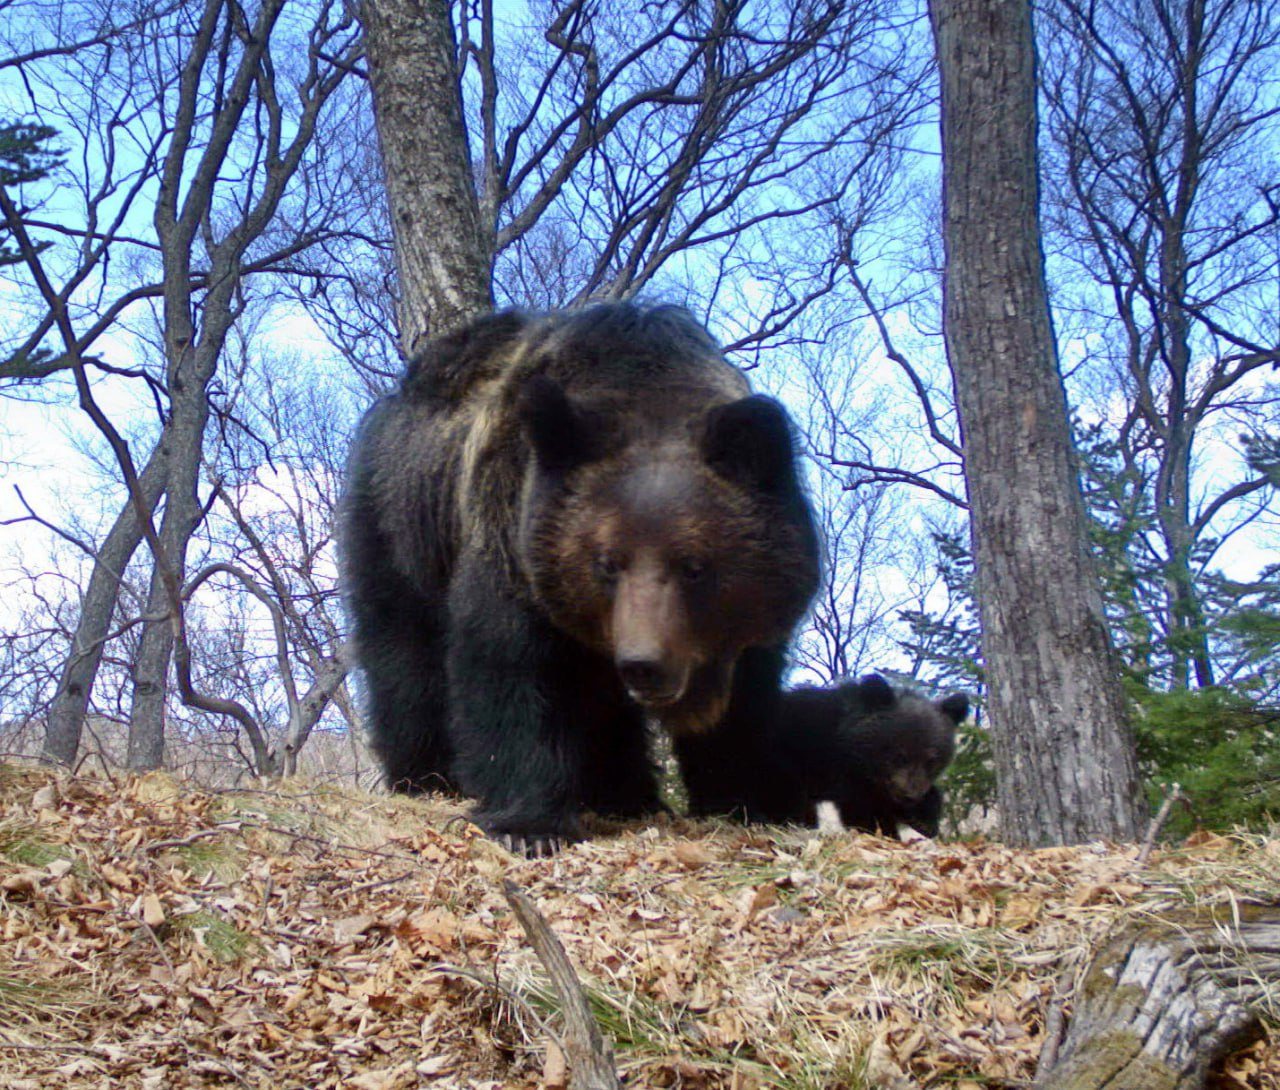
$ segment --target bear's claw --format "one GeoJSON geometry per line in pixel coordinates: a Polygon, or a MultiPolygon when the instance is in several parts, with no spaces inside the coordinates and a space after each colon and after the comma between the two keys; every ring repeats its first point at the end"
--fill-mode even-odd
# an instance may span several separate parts
{"type": "Polygon", "coordinates": [[[556,834],[534,835],[519,835],[506,833],[497,835],[494,839],[510,852],[530,859],[549,858],[561,851],[572,842],[567,838],[556,834]]]}

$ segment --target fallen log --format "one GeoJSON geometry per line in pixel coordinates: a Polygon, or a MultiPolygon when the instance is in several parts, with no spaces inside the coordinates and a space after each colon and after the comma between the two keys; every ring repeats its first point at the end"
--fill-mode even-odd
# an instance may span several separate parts
{"type": "Polygon", "coordinates": [[[1074,994],[1073,1009],[1062,1043],[1047,1040],[1034,1088],[1045,1090],[1202,1090],[1212,1063],[1255,1039],[1262,1031],[1259,1013],[1269,1005],[1274,1012],[1280,992],[1280,909],[1232,905],[1227,908],[1144,922],[1125,929],[1095,956],[1074,994]]]}

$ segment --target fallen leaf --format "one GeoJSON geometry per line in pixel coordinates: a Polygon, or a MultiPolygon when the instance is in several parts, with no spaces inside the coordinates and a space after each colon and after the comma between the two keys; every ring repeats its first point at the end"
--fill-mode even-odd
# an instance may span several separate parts
{"type": "Polygon", "coordinates": [[[750,903],[747,913],[747,919],[752,919],[762,910],[777,903],[779,898],[778,887],[775,882],[767,882],[758,887],[755,891],[750,903]]]}
{"type": "Polygon", "coordinates": [[[26,870],[0,879],[0,891],[12,894],[25,895],[33,895],[45,877],[44,871],[26,870]]]}
{"type": "Polygon", "coordinates": [[[134,882],[133,877],[127,872],[109,862],[102,862],[100,869],[103,878],[111,885],[126,892],[132,890],[134,882]]]}
{"type": "Polygon", "coordinates": [[[715,861],[715,856],[702,844],[696,841],[678,841],[674,848],[674,854],[678,862],[687,869],[696,869],[715,861]]]}
{"type": "Polygon", "coordinates": [[[377,922],[377,916],[362,914],[333,921],[333,930],[339,939],[350,939],[362,934],[377,922]]]}
{"type": "Polygon", "coordinates": [[[542,1073],[542,1086],[547,1090],[564,1090],[569,1084],[567,1063],[563,1053],[555,1041],[548,1039],[542,1073]]]}
{"type": "Polygon", "coordinates": [[[35,792],[32,797],[31,804],[35,811],[56,809],[59,803],[59,794],[55,783],[50,783],[35,792]]]}
{"type": "Polygon", "coordinates": [[[157,928],[165,922],[166,916],[160,899],[153,893],[148,893],[142,897],[142,918],[147,925],[153,928],[157,928]]]}

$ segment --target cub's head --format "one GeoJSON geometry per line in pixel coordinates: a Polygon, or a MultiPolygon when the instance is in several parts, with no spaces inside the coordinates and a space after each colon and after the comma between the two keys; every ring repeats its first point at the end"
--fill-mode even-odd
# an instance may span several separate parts
{"type": "Polygon", "coordinates": [[[846,705],[846,724],[875,740],[873,750],[879,782],[896,802],[908,807],[925,798],[942,772],[954,758],[956,728],[969,714],[969,701],[964,694],[954,694],[936,702],[911,694],[895,695],[878,675],[871,675],[857,683],[855,690],[874,693],[870,700],[863,696],[864,710],[856,714],[846,705]],[[886,699],[881,692],[881,687],[891,694],[886,699]]]}
{"type": "Polygon", "coordinates": [[[522,502],[521,558],[537,599],[558,627],[613,660],[626,692],[676,731],[712,727],[725,712],[735,661],[744,648],[785,642],[817,587],[817,545],[806,502],[798,485],[790,425],[782,407],[768,397],[752,396],[683,412],[678,404],[610,402],[607,407],[574,401],[550,378],[535,375],[520,392],[520,418],[532,455],[522,502]]]}

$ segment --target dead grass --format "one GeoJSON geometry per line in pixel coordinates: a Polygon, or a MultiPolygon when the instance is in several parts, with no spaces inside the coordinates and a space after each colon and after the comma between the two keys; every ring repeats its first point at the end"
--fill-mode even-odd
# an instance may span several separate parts
{"type": "Polygon", "coordinates": [[[41,979],[37,974],[0,968],[0,1024],[15,1028],[20,1026],[46,1033],[50,1025],[65,1026],[82,1013],[92,1003],[91,992],[53,980],[41,979]]]}
{"type": "MultiPolygon", "coordinates": [[[[822,840],[803,830],[762,830],[676,820],[649,826],[600,825],[595,838],[547,861],[518,860],[477,834],[454,802],[397,798],[309,781],[209,791],[164,776],[76,778],[12,765],[0,769],[0,1078],[5,1087],[244,1087],[371,1090],[554,1087],[542,1074],[559,1023],[556,1002],[500,891],[504,877],[526,888],[567,948],[630,1086],[797,1090],[1022,1087],[1031,1080],[1054,987],[1107,934],[1133,915],[1280,901],[1280,840],[1262,836],[1200,837],[1136,866],[1136,849],[1098,846],[1019,853],[988,842],[903,844],[861,835],[822,840]]],[[[1280,1088],[1280,1055],[1266,1043],[1234,1057],[1217,1079],[1222,1088],[1280,1088]]]]}

